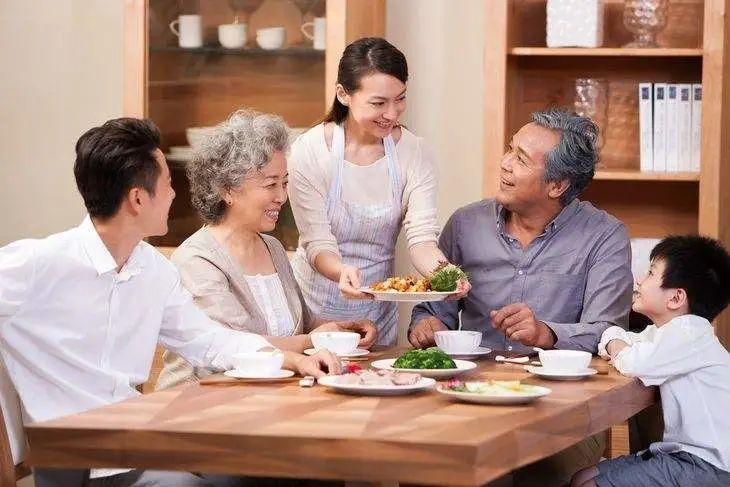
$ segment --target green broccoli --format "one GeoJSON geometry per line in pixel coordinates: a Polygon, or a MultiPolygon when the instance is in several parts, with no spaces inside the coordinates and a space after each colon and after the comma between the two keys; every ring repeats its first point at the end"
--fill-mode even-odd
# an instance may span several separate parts
{"type": "Polygon", "coordinates": [[[424,350],[414,349],[404,353],[395,362],[393,367],[407,369],[445,369],[456,368],[455,362],[446,354],[438,348],[431,348],[424,350]]]}
{"type": "Polygon", "coordinates": [[[461,268],[455,265],[443,262],[435,268],[429,280],[431,289],[432,291],[445,292],[452,292],[456,290],[458,281],[462,279],[468,279],[467,274],[462,271],[461,268]]]}

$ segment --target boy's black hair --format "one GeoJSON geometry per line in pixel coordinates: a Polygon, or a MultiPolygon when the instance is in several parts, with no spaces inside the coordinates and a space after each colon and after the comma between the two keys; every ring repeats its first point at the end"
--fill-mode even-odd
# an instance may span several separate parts
{"type": "Polygon", "coordinates": [[[104,219],[111,217],[117,212],[123,199],[132,187],[141,187],[154,196],[156,181],[161,170],[153,153],[160,145],[160,131],[150,119],[120,118],[108,121],[99,127],[91,128],[78,139],[76,146],[76,158],[74,169],[77,186],[90,216],[104,219]]]}
{"type": "Polygon", "coordinates": [[[650,255],[650,260],[661,259],[665,266],[662,281],[662,288],[682,288],[687,293],[690,313],[703,317],[711,321],[730,303],[730,256],[724,247],[718,241],[708,237],[696,236],[671,236],[664,239],[654,247],[650,255]]]}

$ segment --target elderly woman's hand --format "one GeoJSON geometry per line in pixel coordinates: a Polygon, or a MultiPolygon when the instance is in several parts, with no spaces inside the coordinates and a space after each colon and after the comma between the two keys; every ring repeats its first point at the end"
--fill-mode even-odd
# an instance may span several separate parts
{"type": "Polygon", "coordinates": [[[361,337],[358,346],[360,348],[369,349],[375,342],[377,338],[377,330],[376,326],[372,321],[365,319],[358,320],[337,322],[337,324],[341,331],[347,331],[359,333],[361,337]]]}
{"type": "Polygon", "coordinates": [[[342,369],[341,360],[335,355],[327,350],[321,350],[313,355],[309,356],[302,355],[291,352],[286,352],[290,355],[289,366],[302,376],[312,376],[316,378],[322,377],[326,375],[338,375],[342,373],[342,369]]]}
{"type": "Polygon", "coordinates": [[[343,264],[340,271],[339,288],[344,296],[351,299],[373,299],[372,295],[358,291],[362,284],[360,270],[356,267],[343,264]]]}

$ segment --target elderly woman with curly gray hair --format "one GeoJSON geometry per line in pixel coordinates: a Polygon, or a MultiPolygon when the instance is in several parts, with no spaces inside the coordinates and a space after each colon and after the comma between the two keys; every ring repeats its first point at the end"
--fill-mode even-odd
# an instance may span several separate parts
{"type": "MultiPolygon", "coordinates": [[[[170,259],[179,269],[183,284],[193,295],[197,305],[223,326],[265,335],[274,345],[286,350],[301,352],[311,346],[310,331],[355,331],[363,335],[359,346],[367,348],[375,342],[375,326],[367,320],[325,323],[311,313],[296,282],[284,248],[277,239],[264,233],[274,230],[282,207],[286,201],[288,177],[286,156],[289,146],[288,128],[280,117],[240,109],[219,125],[197,151],[188,168],[193,204],[205,225],[181,244],[170,259]]],[[[208,371],[195,369],[173,353],[166,351],[164,368],[158,382],[158,388],[165,388],[206,375],[208,371]]]]}

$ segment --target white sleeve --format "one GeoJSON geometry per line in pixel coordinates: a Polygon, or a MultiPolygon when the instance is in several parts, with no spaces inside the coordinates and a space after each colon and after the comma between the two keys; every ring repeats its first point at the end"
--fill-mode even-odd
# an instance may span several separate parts
{"type": "Polygon", "coordinates": [[[438,180],[434,154],[424,143],[421,138],[417,138],[417,146],[414,151],[413,160],[409,163],[404,190],[404,204],[406,208],[403,223],[403,227],[409,248],[424,242],[438,242],[439,228],[437,222],[437,202],[438,180]]]}
{"type": "Polygon", "coordinates": [[[687,373],[698,368],[701,364],[702,357],[693,345],[694,338],[678,323],[664,325],[666,329],[657,330],[652,341],[638,341],[625,348],[618,353],[613,362],[617,370],[627,376],[638,377],[646,386],[659,385],[672,376],[687,373]]]}
{"type": "Polygon", "coordinates": [[[25,240],[12,243],[0,249],[0,326],[12,318],[28,297],[35,275],[34,248],[34,242],[30,240],[25,240]]]}
{"type": "Polygon", "coordinates": [[[180,355],[194,366],[227,369],[233,365],[231,359],[236,353],[256,351],[272,345],[261,335],[233,330],[219,325],[206,316],[194,303],[191,294],[183,288],[178,277],[166,303],[160,333],[160,343],[166,348],[180,355]]]}
{"type": "Polygon", "coordinates": [[[637,333],[628,331],[618,326],[612,326],[606,329],[603,333],[600,341],[598,345],[598,352],[599,356],[605,359],[610,358],[606,348],[608,344],[611,341],[615,339],[621,340],[630,345],[640,342],[647,341],[655,328],[654,325],[650,325],[641,332],[637,333]]]}
{"type": "Polygon", "coordinates": [[[299,244],[306,253],[307,260],[312,266],[317,255],[324,251],[328,251],[336,255],[340,255],[337,241],[332,233],[326,207],[329,188],[329,178],[314,154],[307,144],[306,136],[300,136],[293,145],[289,157],[289,200],[299,233],[299,244]]]}

